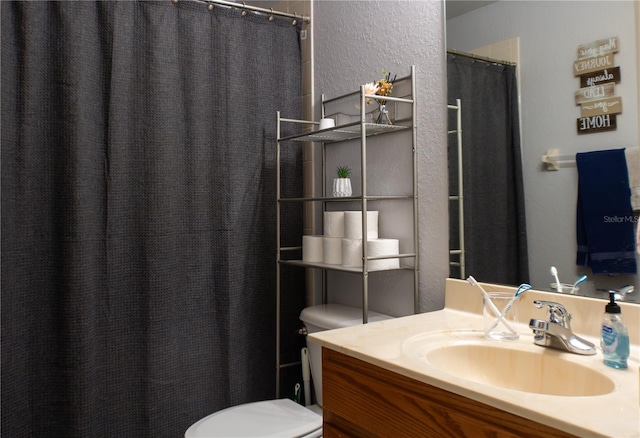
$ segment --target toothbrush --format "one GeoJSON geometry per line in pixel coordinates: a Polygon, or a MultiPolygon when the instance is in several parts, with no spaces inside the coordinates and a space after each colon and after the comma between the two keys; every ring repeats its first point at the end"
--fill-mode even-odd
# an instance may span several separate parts
{"type": "Polygon", "coordinates": [[[558,272],[555,266],[551,266],[550,271],[551,274],[554,278],[556,282],[556,288],[558,292],[562,292],[562,287],[558,277],[558,272]]]}
{"type": "Polygon", "coordinates": [[[587,278],[587,277],[588,276],[584,275],[582,276],[576,280],[577,281],[573,284],[572,291],[573,292],[574,292],[576,288],[580,283],[584,282],[587,278]]]}
{"type": "Polygon", "coordinates": [[[501,314],[501,318],[495,321],[489,329],[488,331],[490,332],[495,329],[501,319],[504,318],[518,297],[525,292],[532,288],[532,286],[528,284],[521,284],[517,289],[513,296],[506,306],[501,314]]]}
{"type": "Polygon", "coordinates": [[[484,289],[476,280],[473,276],[468,276],[467,280],[471,285],[479,288],[483,295],[487,304],[490,309],[498,319],[496,322],[502,321],[506,328],[514,334],[519,333],[511,327],[502,314],[497,308],[491,300],[489,295],[484,289]]]}

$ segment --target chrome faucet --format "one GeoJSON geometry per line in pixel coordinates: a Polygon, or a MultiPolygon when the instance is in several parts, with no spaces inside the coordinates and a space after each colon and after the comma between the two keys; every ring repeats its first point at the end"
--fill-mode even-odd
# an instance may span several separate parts
{"type": "Polygon", "coordinates": [[[555,302],[542,300],[536,300],[532,303],[539,309],[548,306],[548,321],[536,319],[531,319],[529,325],[534,334],[534,343],[537,345],[563,350],[582,355],[592,355],[596,354],[596,349],[594,344],[581,338],[572,332],[570,322],[572,315],[560,304],[555,302]]]}
{"type": "Polygon", "coordinates": [[[615,300],[618,301],[622,301],[624,300],[626,295],[634,292],[635,288],[633,285],[627,285],[617,289],[606,289],[598,288],[597,291],[602,292],[604,292],[608,294],[612,292],[615,293],[615,300]]]}

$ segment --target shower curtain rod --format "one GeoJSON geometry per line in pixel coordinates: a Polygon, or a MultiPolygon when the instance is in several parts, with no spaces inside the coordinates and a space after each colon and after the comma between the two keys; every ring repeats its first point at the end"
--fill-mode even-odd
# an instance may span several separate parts
{"type": "MultiPolygon", "coordinates": [[[[283,16],[281,17],[293,18],[294,20],[292,24],[296,24],[295,20],[299,19],[306,23],[310,23],[310,17],[308,16],[277,11],[272,8],[267,9],[254,6],[246,5],[243,1],[242,3],[238,3],[230,1],[220,0],[195,0],[205,3],[209,3],[209,7],[212,7],[212,4],[217,4],[231,7],[243,10],[243,14],[245,14],[247,10],[251,11],[264,13],[270,15],[283,16]]],[[[172,0],[172,2],[176,3],[180,0],[172,0]]]]}
{"type": "Polygon", "coordinates": [[[516,66],[515,62],[493,59],[491,58],[464,52],[451,49],[447,49],[447,53],[456,56],[462,56],[482,61],[486,62],[512,66],[516,66]]]}

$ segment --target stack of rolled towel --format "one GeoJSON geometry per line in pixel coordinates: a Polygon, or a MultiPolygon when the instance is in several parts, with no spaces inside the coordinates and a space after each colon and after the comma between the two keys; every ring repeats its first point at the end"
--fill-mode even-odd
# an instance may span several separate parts
{"type": "MultiPolygon", "coordinates": [[[[362,254],[363,232],[361,211],[329,211],[324,213],[324,234],[320,236],[303,236],[303,262],[317,262],[348,267],[359,267],[363,265],[362,254]]],[[[395,255],[399,254],[399,239],[378,238],[378,211],[367,211],[367,236],[366,240],[367,248],[367,255],[371,257],[395,255]]],[[[368,270],[372,271],[399,268],[399,258],[394,258],[374,260],[368,260],[368,270]]]]}

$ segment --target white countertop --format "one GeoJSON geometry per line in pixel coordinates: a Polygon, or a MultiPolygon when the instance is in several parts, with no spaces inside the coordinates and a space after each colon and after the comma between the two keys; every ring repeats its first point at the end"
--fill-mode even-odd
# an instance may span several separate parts
{"type": "MultiPolygon", "coordinates": [[[[480,293],[463,282],[447,279],[447,304],[443,310],[350,327],[310,334],[308,340],[383,368],[506,411],[582,437],[640,437],[640,349],[637,343],[637,319],[640,309],[623,307],[623,316],[633,320],[630,325],[631,351],[627,370],[617,370],[604,365],[598,339],[585,333],[575,332],[598,346],[598,354],[591,356],[584,356],[561,351],[563,360],[586,366],[609,377],[615,384],[614,392],[602,395],[577,397],[548,395],[513,390],[470,381],[448,373],[424,361],[416,360],[403,352],[403,343],[411,337],[428,333],[441,335],[443,344],[461,336],[474,338],[474,342],[500,343],[484,338],[482,316],[474,311],[480,310],[480,293]],[[459,310],[468,306],[472,311],[459,310]]],[[[530,290],[520,298],[528,297],[519,304],[519,340],[510,342],[513,347],[527,351],[540,352],[541,347],[533,344],[533,334],[527,323],[530,317],[542,318],[544,314],[534,308],[531,316],[528,307],[533,299],[554,299],[559,295],[530,290]]],[[[568,297],[570,303],[564,302],[568,310],[574,314],[574,321],[580,317],[573,308],[585,305],[581,297],[568,297]]],[[[591,305],[604,307],[605,302],[598,300],[591,305]]],[[[591,323],[599,328],[600,319],[591,323]]]]}

